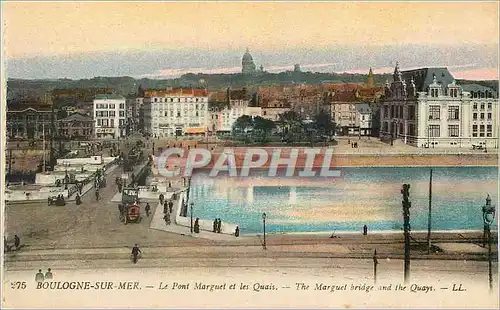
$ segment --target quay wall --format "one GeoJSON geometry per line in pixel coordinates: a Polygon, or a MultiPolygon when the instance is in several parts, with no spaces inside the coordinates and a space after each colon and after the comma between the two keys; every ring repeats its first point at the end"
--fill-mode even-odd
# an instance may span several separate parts
{"type": "MultiPolygon", "coordinates": [[[[326,161],[326,165],[332,168],[339,167],[393,167],[438,166],[498,166],[498,154],[486,154],[391,154],[387,155],[379,154],[333,154],[330,162],[326,161]]],[[[312,164],[307,162],[306,154],[300,153],[296,161],[296,168],[303,168],[310,165],[314,168],[319,168],[323,167],[325,159],[325,153],[316,155],[312,164]]],[[[187,160],[187,154],[179,159],[172,156],[168,158],[164,167],[170,170],[180,167],[182,171],[186,164],[187,160]]],[[[236,153],[232,164],[239,168],[243,167],[245,156],[243,153],[236,153]]],[[[212,168],[222,155],[219,153],[212,153],[210,162],[205,168],[212,168]]],[[[268,161],[261,167],[265,168],[269,167],[273,156],[269,152],[268,161]]],[[[282,152],[280,157],[285,158],[289,157],[289,152],[282,152]]],[[[154,169],[156,173],[158,163],[160,163],[156,157],[154,169]]],[[[279,167],[287,167],[284,165],[279,165],[279,167]]],[[[254,156],[254,160],[257,160],[257,156],[254,156]]],[[[197,160],[202,158],[198,155],[197,160]]]]}

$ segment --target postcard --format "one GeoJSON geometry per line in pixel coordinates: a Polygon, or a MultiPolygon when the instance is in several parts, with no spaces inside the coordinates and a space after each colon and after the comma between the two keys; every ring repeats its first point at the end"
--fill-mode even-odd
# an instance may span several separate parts
{"type": "Polygon", "coordinates": [[[499,5],[496,1],[400,2],[270,2],[208,2],[90,1],[44,2],[2,1],[2,185],[2,307],[13,308],[493,308],[499,307],[498,269],[499,29],[499,5]]]}

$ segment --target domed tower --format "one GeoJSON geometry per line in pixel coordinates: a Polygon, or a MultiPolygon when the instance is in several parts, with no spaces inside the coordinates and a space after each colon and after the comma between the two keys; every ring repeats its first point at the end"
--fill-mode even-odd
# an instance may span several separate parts
{"type": "Polygon", "coordinates": [[[249,49],[247,48],[246,52],[243,56],[242,61],[242,73],[245,74],[251,74],[255,73],[256,67],[254,63],[253,59],[250,53],[249,54],[249,49]]]}

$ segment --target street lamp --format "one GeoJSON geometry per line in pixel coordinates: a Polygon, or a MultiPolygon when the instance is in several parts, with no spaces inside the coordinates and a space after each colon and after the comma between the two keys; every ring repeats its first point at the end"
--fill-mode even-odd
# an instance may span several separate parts
{"type": "Polygon", "coordinates": [[[263,249],[265,250],[267,249],[266,244],[266,217],[267,217],[266,213],[264,213],[262,214],[263,226],[263,249]]]}
{"type": "Polygon", "coordinates": [[[193,208],[194,204],[195,203],[191,202],[190,207],[190,232],[193,233],[193,208]]]}
{"type": "Polygon", "coordinates": [[[491,231],[490,229],[495,217],[495,207],[491,205],[491,199],[488,193],[486,200],[486,204],[482,208],[484,227],[486,230],[488,241],[488,255],[489,277],[489,286],[491,292],[493,289],[492,265],[491,235],[491,231]]]}

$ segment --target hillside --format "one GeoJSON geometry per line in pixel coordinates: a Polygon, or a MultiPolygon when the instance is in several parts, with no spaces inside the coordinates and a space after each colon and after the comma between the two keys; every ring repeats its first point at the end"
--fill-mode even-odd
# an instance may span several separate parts
{"type": "MultiPolygon", "coordinates": [[[[252,76],[248,76],[241,74],[185,74],[179,78],[159,80],[155,79],[135,79],[131,77],[97,77],[90,79],[73,80],[69,79],[45,80],[33,80],[11,79],[7,80],[7,100],[26,98],[40,98],[48,91],[55,89],[98,88],[111,88],[118,94],[125,95],[135,93],[140,84],[145,89],[159,89],[167,87],[206,87],[211,91],[224,89],[228,87],[238,88],[245,86],[249,88],[257,86],[303,83],[307,84],[332,83],[364,83],[367,78],[367,74],[331,73],[296,72],[288,71],[279,73],[264,73],[252,76]]],[[[474,83],[490,87],[498,92],[498,81],[479,81],[457,80],[458,84],[469,84],[474,83]]],[[[376,86],[383,86],[386,80],[392,81],[392,74],[374,74],[376,86]]]]}

